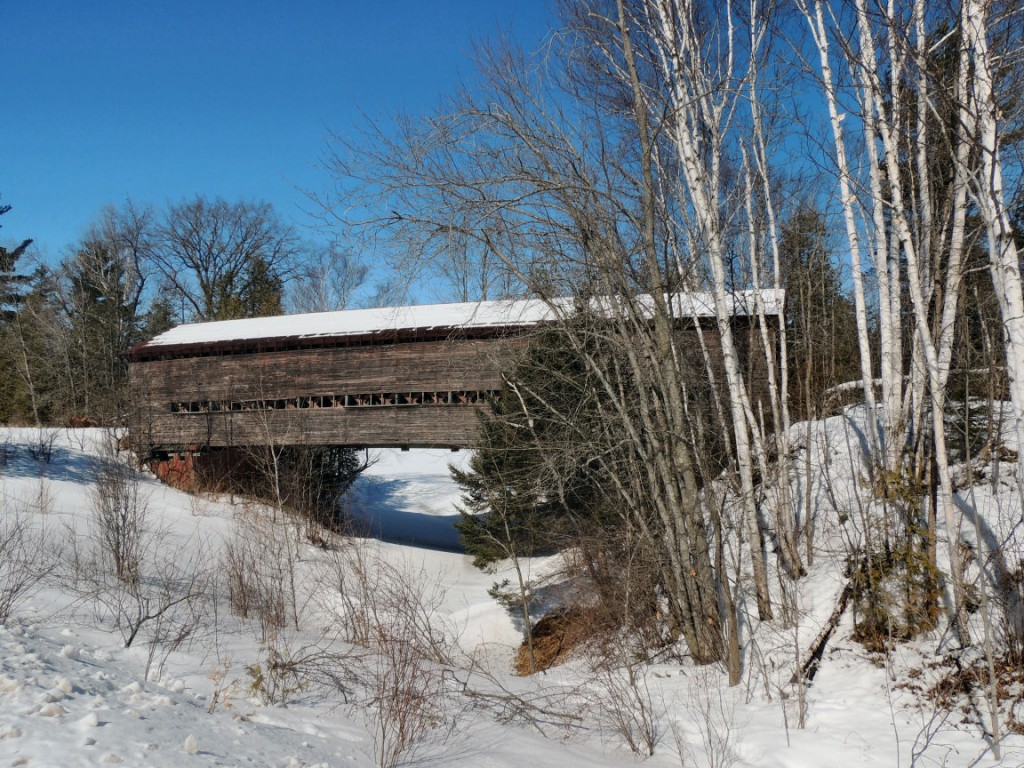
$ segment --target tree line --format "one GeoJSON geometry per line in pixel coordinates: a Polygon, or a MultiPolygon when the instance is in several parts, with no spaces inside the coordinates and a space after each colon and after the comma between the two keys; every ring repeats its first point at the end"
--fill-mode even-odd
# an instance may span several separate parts
{"type": "Polygon", "coordinates": [[[0,254],[0,293],[3,303],[0,319],[0,422],[16,424],[61,424],[74,417],[105,425],[123,425],[128,406],[125,350],[179,323],[223,320],[281,314],[286,311],[323,311],[343,308],[366,274],[366,268],[336,243],[316,244],[306,241],[265,202],[231,202],[198,196],[161,210],[132,203],[107,208],[55,266],[33,260],[29,240],[0,254]]]}

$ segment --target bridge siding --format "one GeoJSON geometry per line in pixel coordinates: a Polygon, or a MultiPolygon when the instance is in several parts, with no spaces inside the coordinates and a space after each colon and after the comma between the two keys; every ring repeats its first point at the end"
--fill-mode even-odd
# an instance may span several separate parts
{"type": "Polygon", "coordinates": [[[183,448],[194,446],[236,446],[269,444],[284,445],[341,445],[387,447],[466,447],[472,445],[478,429],[477,407],[468,406],[410,407],[346,409],[336,408],[183,414],[174,414],[175,419],[155,419],[148,437],[152,445],[183,448]]]}
{"type": "MultiPolygon", "coordinates": [[[[530,336],[404,341],[373,345],[231,354],[216,356],[133,360],[130,366],[133,400],[132,429],[137,441],[157,450],[260,444],[328,444],[383,447],[468,447],[474,445],[478,427],[476,406],[396,406],[189,413],[171,413],[170,404],[177,401],[225,401],[286,399],[319,395],[385,392],[483,391],[500,389],[500,370],[508,370],[530,336]]],[[[698,378],[707,376],[693,325],[679,329],[681,352],[698,378]]],[[[763,400],[768,415],[766,363],[759,352],[745,368],[756,400],[763,400]]],[[[760,334],[751,318],[736,317],[733,321],[742,358],[748,359],[747,350],[760,348],[760,334]]],[[[705,342],[716,365],[716,381],[724,381],[719,338],[711,320],[703,321],[705,342]]],[[[770,321],[769,335],[775,344],[775,324],[770,321]]]]}
{"type": "Polygon", "coordinates": [[[134,427],[149,445],[170,448],[240,445],[268,442],[268,434],[277,444],[343,444],[363,446],[467,446],[473,443],[478,425],[475,406],[390,406],[355,408],[322,408],[202,413],[171,413],[170,404],[177,401],[224,401],[286,399],[317,395],[420,391],[486,391],[500,388],[500,372],[527,342],[524,338],[507,337],[490,339],[459,339],[398,343],[374,346],[297,350],[131,362],[131,383],[135,404],[134,427]]]}

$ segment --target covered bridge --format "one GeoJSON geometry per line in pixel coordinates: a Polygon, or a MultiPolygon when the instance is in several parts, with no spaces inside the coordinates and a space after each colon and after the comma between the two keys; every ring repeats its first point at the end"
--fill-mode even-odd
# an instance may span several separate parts
{"type": "MultiPolygon", "coordinates": [[[[476,411],[501,384],[501,373],[536,328],[554,320],[554,309],[540,300],[514,300],[356,310],[205,323],[178,326],[128,351],[134,409],[130,419],[134,442],[153,455],[244,445],[344,445],[360,447],[471,447],[478,427],[476,411]]],[[[715,343],[710,295],[676,295],[680,317],[701,322],[715,343]]],[[[750,293],[731,297],[737,325],[753,328],[754,302],[750,293]]],[[[762,291],[764,311],[772,327],[781,313],[782,294],[762,291]]]]}

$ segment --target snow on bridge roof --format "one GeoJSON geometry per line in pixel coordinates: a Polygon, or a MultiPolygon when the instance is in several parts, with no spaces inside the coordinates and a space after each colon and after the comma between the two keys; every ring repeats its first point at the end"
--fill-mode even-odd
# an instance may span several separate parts
{"type": "MultiPolygon", "coordinates": [[[[405,332],[453,331],[480,328],[527,327],[554,320],[571,313],[573,299],[563,298],[550,301],[535,299],[505,300],[364,309],[255,318],[179,325],[159,335],[136,349],[170,346],[203,345],[271,339],[306,339],[353,336],[369,336],[405,332]]],[[[706,317],[714,315],[713,296],[709,293],[680,293],[673,296],[675,314],[680,317],[706,317]]],[[[754,291],[741,291],[728,295],[727,300],[731,313],[740,316],[756,314],[754,291]]],[[[781,315],[785,292],[763,289],[760,293],[766,315],[781,315]]],[[[609,299],[593,299],[594,306],[610,306],[609,299]]],[[[651,305],[651,296],[641,296],[637,298],[643,305],[651,305]]]]}

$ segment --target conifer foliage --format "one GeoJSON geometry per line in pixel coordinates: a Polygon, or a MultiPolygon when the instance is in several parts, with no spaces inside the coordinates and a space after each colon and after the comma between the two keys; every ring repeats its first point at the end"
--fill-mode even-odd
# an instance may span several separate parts
{"type": "Polygon", "coordinates": [[[549,331],[536,338],[508,375],[499,395],[491,401],[491,413],[481,412],[481,440],[467,470],[453,469],[453,476],[464,492],[464,510],[458,526],[463,544],[477,566],[485,568],[506,557],[532,555],[558,546],[581,520],[601,518],[606,511],[600,478],[601,457],[593,448],[597,435],[595,390],[582,361],[569,348],[558,331],[549,331]]]}
{"type": "MultiPolygon", "coordinates": [[[[28,281],[27,276],[16,273],[16,266],[19,259],[33,242],[31,239],[25,239],[17,246],[11,249],[0,245],[0,320],[9,321],[13,316],[22,299],[23,288],[28,281]]],[[[11,210],[11,206],[7,204],[0,204],[0,217],[11,210]]]]}

